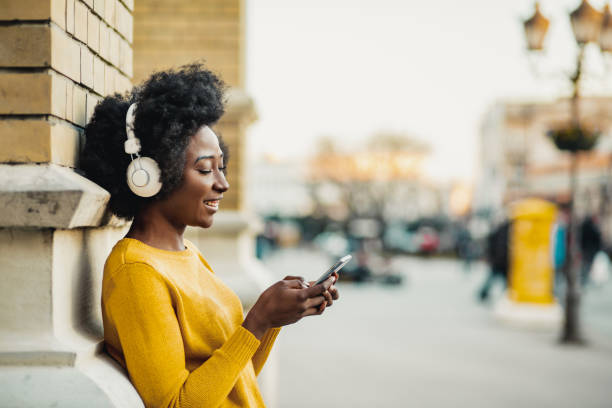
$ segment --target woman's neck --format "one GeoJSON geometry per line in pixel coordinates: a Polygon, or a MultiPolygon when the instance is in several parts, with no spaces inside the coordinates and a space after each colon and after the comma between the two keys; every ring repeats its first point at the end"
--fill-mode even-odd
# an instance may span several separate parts
{"type": "Polygon", "coordinates": [[[134,219],[126,237],[136,239],[148,245],[153,247],[170,251],[180,251],[185,249],[183,235],[186,225],[178,225],[174,223],[169,219],[156,207],[150,206],[139,213],[134,219]]]}

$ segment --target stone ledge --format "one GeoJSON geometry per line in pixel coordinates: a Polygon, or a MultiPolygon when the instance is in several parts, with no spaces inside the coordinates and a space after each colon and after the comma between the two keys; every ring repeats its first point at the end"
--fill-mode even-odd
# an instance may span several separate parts
{"type": "Polygon", "coordinates": [[[70,229],[80,227],[93,227],[98,226],[102,223],[106,206],[110,196],[108,192],[89,180],[79,175],[72,170],[52,164],[42,165],[14,165],[0,164],[0,207],[5,208],[0,214],[0,227],[22,227],[70,229]]]}
{"type": "Polygon", "coordinates": [[[117,364],[109,356],[99,356],[75,367],[0,365],[0,405],[4,407],[30,407],[51,406],[74,407],[145,408],[136,390],[117,364]]]}

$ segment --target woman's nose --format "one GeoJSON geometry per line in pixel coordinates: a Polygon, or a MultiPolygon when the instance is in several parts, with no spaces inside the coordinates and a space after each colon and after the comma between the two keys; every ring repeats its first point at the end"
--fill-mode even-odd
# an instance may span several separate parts
{"type": "Polygon", "coordinates": [[[218,172],[216,178],[214,187],[217,191],[224,192],[228,190],[230,186],[228,182],[224,173],[222,172],[218,172]]]}

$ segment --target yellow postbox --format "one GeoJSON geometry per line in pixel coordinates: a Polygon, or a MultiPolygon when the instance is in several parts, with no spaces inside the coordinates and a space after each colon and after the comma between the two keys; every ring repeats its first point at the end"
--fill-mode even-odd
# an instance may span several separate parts
{"type": "Polygon", "coordinates": [[[551,232],[556,215],[556,206],[548,201],[537,199],[526,199],[513,203],[510,212],[512,223],[510,237],[509,296],[512,301],[523,303],[554,304],[553,288],[554,280],[554,271],[551,253],[551,232]]]}

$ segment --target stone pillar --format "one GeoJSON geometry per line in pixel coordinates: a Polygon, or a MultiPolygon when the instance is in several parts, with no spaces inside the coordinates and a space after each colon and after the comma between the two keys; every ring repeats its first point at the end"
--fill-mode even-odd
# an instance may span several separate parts
{"type": "MultiPolygon", "coordinates": [[[[213,227],[207,230],[188,228],[185,235],[198,246],[215,271],[240,297],[246,310],[250,308],[260,294],[271,282],[268,274],[254,255],[254,234],[257,224],[254,217],[247,212],[244,200],[245,195],[244,176],[246,162],[245,151],[245,130],[256,118],[253,101],[244,91],[245,52],[244,25],[244,0],[185,0],[175,1],[137,0],[134,11],[134,82],[138,83],[146,78],[154,71],[178,66],[203,59],[209,68],[220,75],[230,89],[227,95],[226,113],[214,130],[223,137],[229,148],[231,157],[228,164],[228,180],[231,186],[221,203],[221,210],[215,217],[213,227]]],[[[270,357],[260,382],[267,406],[274,407],[276,373],[274,362],[275,356],[270,357]]]]}
{"type": "Polygon", "coordinates": [[[125,233],[125,226],[112,222],[104,215],[109,193],[75,172],[84,128],[97,102],[106,94],[130,89],[132,72],[132,0],[3,0],[0,9],[0,176],[0,325],[0,406],[19,407],[60,406],[64,407],[105,406],[142,407],[140,398],[120,367],[102,352],[102,327],[100,306],[101,276],[105,259],[114,244],[125,233]]]}

